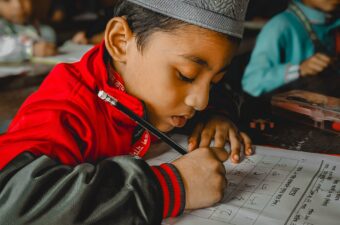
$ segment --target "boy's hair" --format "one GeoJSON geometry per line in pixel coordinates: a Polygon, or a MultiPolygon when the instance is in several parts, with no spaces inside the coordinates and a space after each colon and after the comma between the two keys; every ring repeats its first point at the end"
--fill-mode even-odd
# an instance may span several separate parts
{"type": "MultiPolygon", "coordinates": [[[[169,32],[191,24],[168,16],[155,12],[135,4],[125,0],[119,0],[115,5],[114,13],[114,17],[120,17],[124,16],[128,23],[130,28],[135,35],[138,49],[142,51],[146,44],[149,38],[153,33],[158,31],[169,32]]],[[[241,39],[225,34],[220,34],[226,37],[231,41],[237,44],[240,44],[241,39]]]]}

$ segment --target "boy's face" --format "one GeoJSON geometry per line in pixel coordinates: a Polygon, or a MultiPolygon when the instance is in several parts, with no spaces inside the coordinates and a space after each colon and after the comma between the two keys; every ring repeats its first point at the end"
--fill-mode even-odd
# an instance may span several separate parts
{"type": "Polygon", "coordinates": [[[339,9],[340,5],[340,0],[303,0],[304,4],[308,5],[309,6],[325,12],[330,13],[335,11],[335,10],[339,9]]]}
{"type": "Polygon", "coordinates": [[[182,127],[194,115],[196,110],[202,110],[207,107],[209,98],[209,92],[212,84],[221,80],[237,48],[237,44],[218,33],[194,26],[189,25],[170,32],[155,32],[149,38],[142,52],[137,49],[135,40],[127,44],[126,59],[125,68],[122,73],[126,88],[128,93],[133,95],[145,102],[148,113],[148,120],[161,131],[166,132],[176,127],[182,127]]]}
{"type": "Polygon", "coordinates": [[[31,0],[0,0],[0,16],[10,22],[17,24],[24,24],[31,15],[32,11],[32,7],[31,0]]]}

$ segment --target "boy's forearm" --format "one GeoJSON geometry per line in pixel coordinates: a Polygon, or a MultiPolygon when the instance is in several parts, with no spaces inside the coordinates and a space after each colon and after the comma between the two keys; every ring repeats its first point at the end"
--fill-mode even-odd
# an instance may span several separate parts
{"type": "Polygon", "coordinates": [[[156,224],[160,224],[162,217],[162,193],[158,182],[149,166],[142,160],[127,156],[117,157],[103,160],[96,166],[86,163],[73,167],[62,165],[46,156],[37,157],[27,152],[20,155],[10,162],[0,173],[0,199],[2,199],[0,207],[0,224],[47,224],[52,225],[69,224],[156,224]]]}
{"type": "Polygon", "coordinates": [[[273,66],[267,65],[259,66],[255,66],[256,62],[251,65],[248,65],[242,81],[243,90],[249,94],[255,97],[259,96],[265,93],[267,93],[295,79],[292,75],[294,75],[294,68],[289,69],[290,64],[277,64],[273,66]]]}

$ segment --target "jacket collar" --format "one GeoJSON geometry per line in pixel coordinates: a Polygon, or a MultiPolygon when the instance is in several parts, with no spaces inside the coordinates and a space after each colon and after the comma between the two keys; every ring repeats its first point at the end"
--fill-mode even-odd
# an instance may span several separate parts
{"type": "Polygon", "coordinates": [[[315,9],[311,7],[307,6],[300,1],[302,0],[295,0],[295,2],[298,6],[303,12],[312,24],[317,24],[321,25],[322,24],[326,24],[328,20],[329,22],[330,15],[322,11],[315,9]]]}
{"type": "MultiPolygon", "coordinates": [[[[104,40],[102,43],[96,46],[84,55],[79,64],[80,71],[85,82],[89,87],[90,89],[94,90],[97,96],[98,90],[103,90],[110,95],[114,97],[122,104],[133,112],[140,117],[144,117],[144,107],[141,101],[125,92],[124,87],[123,89],[116,85],[110,84],[109,77],[109,73],[107,64],[108,63],[104,61],[109,57],[106,48],[104,40]]],[[[135,122],[123,113],[118,110],[114,107],[108,104],[105,104],[108,113],[111,119],[119,121],[119,123],[124,123],[124,125],[132,126],[136,126],[136,122],[135,122]]],[[[124,85],[121,77],[116,71],[112,75],[124,85]]],[[[102,100],[98,98],[98,102],[102,100]]]]}

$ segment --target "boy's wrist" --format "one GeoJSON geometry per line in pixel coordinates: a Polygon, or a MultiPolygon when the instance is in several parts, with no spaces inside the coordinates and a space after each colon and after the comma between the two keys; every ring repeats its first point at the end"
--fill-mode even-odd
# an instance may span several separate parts
{"type": "Polygon", "coordinates": [[[163,195],[163,218],[171,217],[175,217],[183,213],[185,206],[185,191],[183,182],[179,172],[175,166],[168,163],[166,163],[159,166],[155,166],[151,167],[159,182],[161,186],[163,195]]]}

